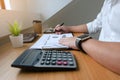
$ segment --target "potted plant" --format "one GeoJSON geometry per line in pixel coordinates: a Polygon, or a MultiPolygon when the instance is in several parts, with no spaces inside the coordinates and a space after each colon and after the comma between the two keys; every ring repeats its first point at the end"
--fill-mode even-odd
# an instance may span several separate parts
{"type": "Polygon", "coordinates": [[[9,37],[13,47],[22,47],[23,45],[23,34],[20,34],[21,32],[20,26],[16,20],[13,24],[10,24],[9,22],[10,29],[9,30],[11,34],[9,37]]]}

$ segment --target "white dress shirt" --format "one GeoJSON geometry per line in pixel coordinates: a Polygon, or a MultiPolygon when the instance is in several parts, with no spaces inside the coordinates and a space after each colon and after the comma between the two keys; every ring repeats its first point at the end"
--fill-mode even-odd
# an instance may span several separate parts
{"type": "Polygon", "coordinates": [[[90,33],[94,33],[98,31],[98,30],[102,30],[101,31],[99,38],[100,41],[115,42],[120,42],[120,0],[105,0],[102,8],[100,13],[98,15],[96,19],[91,22],[90,21],[87,25],[88,31],[90,33]]]}

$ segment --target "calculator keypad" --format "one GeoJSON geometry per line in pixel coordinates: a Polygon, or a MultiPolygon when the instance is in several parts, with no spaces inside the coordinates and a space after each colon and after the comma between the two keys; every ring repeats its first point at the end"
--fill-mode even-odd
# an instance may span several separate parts
{"type": "Polygon", "coordinates": [[[50,67],[55,68],[59,67],[64,68],[76,68],[76,62],[74,57],[72,53],[66,51],[52,50],[43,50],[42,52],[43,54],[40,60],[35,66],[39,67],[37,66],[41,67],[39,66],[44,67],[50,67]]]}

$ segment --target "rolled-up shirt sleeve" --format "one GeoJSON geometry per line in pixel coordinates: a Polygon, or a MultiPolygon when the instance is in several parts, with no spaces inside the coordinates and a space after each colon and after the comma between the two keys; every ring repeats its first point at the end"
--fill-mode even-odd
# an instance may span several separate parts
{"type": "Polygon", "coordinates": [[[101,30],[102,26],[102,20],[101,22],[102,18],[102,17],[101,13],[99,13],[96,19],[95,19],[91,22],[87,23],[87,28],[89,33],[92,34],[90,33],[95,33],[100,30],[101,30]]]}
{"type": "Polygon", "coordinates": [[[104,19],[102,19],[104,15],[102,14],[105,12],[106,8],[107,0],[105,0],[105,1],[102,8],[101,9],[100,13],[97,15],[96,19],[93,20],[93,21],[86,24],[88,29],[88,33],[95,33],[100,30],[101,30],[102,26],[102,20],[104,19]]]}

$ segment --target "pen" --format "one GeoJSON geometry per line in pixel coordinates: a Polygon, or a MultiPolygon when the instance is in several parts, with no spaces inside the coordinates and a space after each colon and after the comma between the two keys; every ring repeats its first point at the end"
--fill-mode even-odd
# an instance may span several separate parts
{"type": "MultiPolygon", "coordinates": [[[[62,30],[56,30],[55,28],[55,32],[60,32],[62,30]]],[[[60,27],[65,24],[63,23],[59,25],[61,26],[60,27]]]]}
{"type": "Polygon", "coordinates": [[[59,25],[61,26],[65,24],[63,23],[61,24],[59,25]]]}

